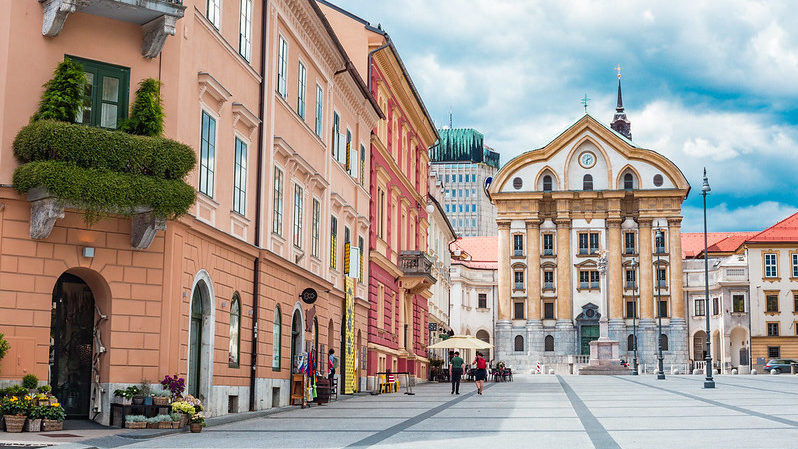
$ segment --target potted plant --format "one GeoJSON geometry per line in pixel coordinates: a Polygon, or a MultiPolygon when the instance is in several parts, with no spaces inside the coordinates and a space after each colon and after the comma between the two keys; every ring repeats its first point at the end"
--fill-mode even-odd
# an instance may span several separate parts
{"type": "Polygon", "coordinates": [[[63,430],[63,421],[65,420],[66,416],[64,409],[58,402],[53,402],[48,406],[43,408],[43,431],[58,431],[63,430]]]}
{"type": "Polygon", "coordinates": [[[113,394],[116,402],[122,405],[131,405],[133,397],[138,395],[139,390],[137,386],[132,386],[125,389],[116,389],[113,394]]]}
{"type": "Polygon", "coordinates": [[[141,404],[146,405],[152,405],[151,387],[149,381],[144,378],[138,388],[139,391],[138,394],[142,399],[141,404]]]}
{"type": "Polygon", "coordinates": [[[182,396],[182,394],[185,389],[185,380],[176,375],[174,377],[166,375],[162,381],[160,382],[164,389],[171,391],[172,397],[176,399],[182,396]]]}
{"type": "Polygon", "coordinates": [[[147,428],[158,429],[168,429],[172,428],[172,417],[167,414],[162,414],[147,418],[147,428]]]}
{"type": "Polygon", "coordinates": [[[2,404],[3,415],[6,427],[6,431],[12,433],[18,433],[22,432],[27,417],[26,416],[30,407],[30,397],[11,396],[3,399],[2,404]]]}
{"type": "Polygon", "coordinates": [[[48,406],[50,403],[51,397],[50,393],[52,389],[49,385],[43,385],[37,388],[38,392],[35,397],[36,401],[39,406],[48,406]]]}
{"type": "Polygon", "coordinates": [[[180,428],[180,422],[182,418],[183,415],[180,413],[173,412],[169,414],[169,415],[171,419],[172,428],[176,429],[180,428]]]}
{"type": "Polygon", "coordinates": [[[31,374],[26,374],[22,379],[22,385],[30,394],[34,394],[38,387],[38,379],[35,375],[31,374]]]}
{"type": "Polygon", "coordinates": [[[206,426],[205,418],[203,412],[198,412],[191,416],[189,424],[191,433],[197,433],[201,432],[202,428],[206,426]]]}
{"type": "MultiPolygon", "coordinates": [[[[44,410],[45,406],[31,404],[28,410],[27,419],[24,429],[27,432],[41,432],[42,420],[44,416],[44,410]]],[[[49,401],[47,405],[49,407],[49,401]]]]}
{"type": "Polygon", "coordinates": [[[153,405],[160,406],[165,406],[169,405],[171,394],[171,392],[166,390],[162,390],[160,391],[154,392],[152,397],[153,405]]]}
{"type": "Polygon", "coordinates": [[[179,427],[180,428],[184,427],[188,422],[188,418],[196,413],[196,409],[192,405],[185,401],[176,401],[171,403],[171,407],[173,412],[181,414],[181,417],[179,427]]]}
{"type": "Polygon", "coordinates": [[[143,397],[140,393],[140,389],[136,386],[131,386],[127,388],[126,389],[132,400],[132,404],[135,405],[142,405],[143,403],[143,397]]]}
{"type": "Polygon", "coordinates": [[[143,415],[127,415],[125,418],[125,427],[131,429],[143,429],[147,427],[147,418],[143,415]]]}

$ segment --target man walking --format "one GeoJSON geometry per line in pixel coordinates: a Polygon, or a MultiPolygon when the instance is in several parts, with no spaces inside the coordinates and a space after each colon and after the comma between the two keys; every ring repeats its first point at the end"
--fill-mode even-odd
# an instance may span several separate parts
{"type": "Polygon", "coordinates": [[[451,394],[455,394],[459,395],[460,380],[463,373],[464,360],[459,356],[459,352],[455,350],[453,357],[450,362],[449,372],[452,385],[452,390],[451,394]]]}

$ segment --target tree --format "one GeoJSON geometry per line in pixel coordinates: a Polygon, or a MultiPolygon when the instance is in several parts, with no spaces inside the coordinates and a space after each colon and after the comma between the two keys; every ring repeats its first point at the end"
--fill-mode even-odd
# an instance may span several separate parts
{"type": "Polygon", "coordinates": [[[151,78],[142,80],[139,86],[129,119],[124,122],[120,128],[123,131],[132,134],[150,136],[158,136],[162,134],[164,114],[160,95],[161,82],[151,78]]]}
{"type": "Polygon", "coordinates": [[[88,81],[82,66],[68,57],[56,67],[53,78],[44,85],[45,89],[41,99],[38,111],[32,116],[31,121],[44,120],[54,120],[74,123],[77,116],[83,104],[84,94],[88,81]]]}

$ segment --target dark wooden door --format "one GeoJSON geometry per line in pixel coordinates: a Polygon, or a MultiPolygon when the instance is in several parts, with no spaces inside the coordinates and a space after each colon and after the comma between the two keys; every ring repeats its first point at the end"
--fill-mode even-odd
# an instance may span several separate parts
{"type": "Polygon", "coordinates": [[[191,311],[190,332],[189,363],[189,370],[188,393],[195,397],[199,397],[200,372],[201,362],[202,328],[203,314],[202,299],[199,286],[197,286],[192,297],[191,311]]]}
{"type": "Polygon", "coordinates": [[[590,349],[589,342],[599,339],[599,326],[595,325],[585,325],[581,327],[581,355],[590,355],[590,349]]]}

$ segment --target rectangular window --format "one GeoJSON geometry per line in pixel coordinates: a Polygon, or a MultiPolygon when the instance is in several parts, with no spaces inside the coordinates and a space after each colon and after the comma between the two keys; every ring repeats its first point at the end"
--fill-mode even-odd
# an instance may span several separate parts
{"type": "Polygon", "coordinates": [[[233,211],[243,216],[246,212],[246,198],[247,176],[247,145],[237,137],[235,139],[235,155],[234,166],[233,211]]]}
{"type": "Polygon", "coordinates": [[[360,147],[360,170],[359,175],[360,185],[365,187],[365,175],[366,169],[365,171],[366,159],[366,151],[365,146],[361,144],[360,147]]]}
{"type": "Polygon", "coordinates": [[[779,303],[777,294],[767,294],[766,297],[766,312],[779,313],[779,303]]]}
{"type": "Polygon", "coordinates": [[[590,254],[597,254],[599,249],[599,234],[597,233],[590,233],[590,254]]]}
{"type": "Polygon", "coordinates": [[[798,253],[791,254],[792,273],[792,277],[794,278],[798,278],[798,253]]]}
{"type": "Polygon", "coordinates": [[[304,119],[305,117],[306,89],[306,69],[303,63],[299,61],[298,66],[298,81],[297,104],[297,112],[300,117],[304,119]]]}
{"type": "Polygon", "coordinates": [[[340,117],[335,110],[333,116],[333,120],[332,137],[331,135],[332,143],[332,149],[331,156],[336,160],[340,160],[339,151],[340,153],[340,117]]]}
{"type": "Polygon", "coordinates": [[[347,127],[346,132],[345,150],[346,152],[344,156],[345,158],[345,167],[350,176],[354,174],[354,165],[357,160],[352,158],[352,146],[351,144],[352,136],[351,132],[347,127]]]}
{"type": "Polygon", "coordinates": [[[636,304],[634,300],[627,300],[626,303],[626,318],[632,318],[636,316],[636,304]]]}
{"type": "Polygon", "coordinates": [[[740,313],[745,312],[745,296],[740,294],[736,294],[732,296],[733,310],[734,313],[740,313]]]}
{"type": "Polygon", "coordinates": [[[583,255],[592,254],[597,254],[599,249],[599,233],[595,232],[585,232],[578,234],[579,240],[579,254],[583,255]]]}
{"type": "Polygon", "coordinates": [[[279,36],[278,45],[278,68],[277,91],[284,99],[287,98],[287,71],[288,45],[286,40],[281,36],[279,36]]]}
{"type": "Polygon", "coordinates": [[[293,229],[293,243],[295,247],[300,248],[302,247],[303,214],[303,189],[299,184],[295,184],[294,207],[294,213],[293,220],[294,224],[293,229]]]}
{"type": "Polygon", "coordinates": [[[662,288],[666,288],[668,287],[667,282],[667,269],[665,268],[658,268],[657,271],[657,286],[662,288]]]}
{"type": "Polygon", "coordinates": [[[714,298],[712,299],[713,309],[713,315],[719,315],[720,310],[719,305],[719,298],[714,298]]]}
{"type": "Polygon", "coordinates": [[[668,300],[666,299],[662,299],[659,303],[659,311],[660,317],[668,317],[668,300]]]}
{"type": "Polygon", "coordinates": [[[767,325],[767,330],[768,336],[779,336],[779,323],[777,322],[768,322],[767,325]]]}
{"type": "Polygon", "coordinates": [[[275,167],[274,178],[274,187],[273,210],[273,234],[282,235],[283,200],[283,173],[280,169],[275,167]]]}
{"type": "Polygon", "coordinates": [[[595,289],[599,288],[599,275],[598,271],[594,270],[583,270],[579,272],[580,280],[580,289],[595,289]]]}
{"type": "Polygon", "coordinates": [[[239,49],[239,53],[245,60],[250,61],[251,55],[252,23],[252,0],[241,0],[240,9],[239,49]]]}
{"type": "Polygon", "coordinates": [[[544,319],[554,319],[554,303],[550,301],[544,303],[544,319]]]}
{"type": "Polygon", "coordinates": [[[202,129],[200,151],[199,192],[213,198],[214,186],[215,145],[216,120],[203,110],[202,113],[202,129]]]}
{"type": "Polygon", "coordinates": [[[702,299],[695,299],[694,302],[695,316],[704,316],[705,314],[705,301],[702,297],[702,299]]]}
{"type": "Polygon", "coordinates": [[[524,288],[524,275],[523,271],[515,271],[514,274],[514,289],[517,290],[523,290],[524,288]]]}
{"type": "Polygon", "coordinates": [[[774,359],[775,358],[779,358],[781,357],[780,352],[780,347],[778,346],[768,346],[767,352],[768,354],[768,358],[774,359]]]}
{"type": "Polygon", "coordinates": [[[345,276],[349,276],[350,266],[350,256],[351,258],[350,249],[351,245],[350,236],[350,231],[349,227],[345,226],[344,229],[344,251],[345,249],[344,258],[344,263],[343,272],[345,276]]]}
{"type": "Polygon", "coordinates": [[[69,58],[78,63],[83,67],[88,82],[85,88],[83,103],[75,118],[75,122],[104,128],[115,129],[127,117],[128,105],[130,69],[124,67],[97,62],[69,56],[69,58]]]}
{"type": "Polygon", "coordinates": [[[487,308],[487,294],[483,293],[479,293],[478,296],[478,308],[487,308]]]}
{"type": "Polygon", "coordinates": [[[554,272],[551,270],[546,270],[548,271],[544,271],[544,289],[553,290],[554,288],[554,272]]]}
{"type": "Polygon", "coordinates": [[[631,289],[635,289],[636,287],[636,272],[634,269],[630,269],[625,271],[626,284],[626,288],[631,289]]]}
{"type": "Polygon", "coordinates": [[[318,258],[319,254],[320,238],[320,202],[315,198],[313,199],[312,224],[312,238],[311,255],[318,258]]]}
{"type": "Polygon", "coordinates": [[[664,254],[665,252],[665,238],[664,233],[655,233],[655,252],[659,254],[664,254]]]}
{"type": "Polygon", "coordinates": [[[798,312],[798,293],[796,294],[794,294],[794,312],[798,312]]]}
{"type": "Polygon", "coordinates": [[[315,128],[315,132],[317,136],[322,137],[323,113],[323,90],[318,84],[316,87],[316,107],[315,128]]]}
{"type": "Polygon", "coordinates": [[[773,253],[767,253],[764,255],[765,261],[765,278],[774,278],[778,276],[777,254],[773,253]]]}
{"type": "Polygon", "coordinates": [[[365,283],[366,281],[364,278],[364,257],[365,251],[364,244],[364,240],[362,236],[358,237],[359,258],[358,275],[358,279],[361,283],[365,283]]]}
{"type": "Polygon", "coordinates": [[[384,299],[385,297],[385,288],[383,284],[378,284],[377,291],[377,327],[381,329],[384,328],[385,320],[384,321],[385,313],[384,299]]]}
{"type": "Polygon", "coordinates": [[[513,238],[513,242],[514,256],[522,256],[523,254],[523,235],[514,235],[513,238]]]}
{"type": "Polygon", "coordinates": [[[546,255],[553,255],[553,247],[554,235],[552,234],[544,234],[543,237],[543,254],[546,255]]]}
{"type": "Polygon", "coordinates": [[[631,232],[627,232],[626,234],[625,232],[625,254],[635,254],[635,233],[631,232]]]}
{"type": "Polygon", "coordinates": [[[330,243],[330,268],[335,269],[337,268],[337,219],[334,215],[331,218],[330,243]]]}
{"type": "Polygon", "coordinates": [[[599,288],[599,272],[597,271],[590,271],[590,284],[591,288],[599,288]]]}
{"type": "Polygon", "coordinates": [[[458,182],[462,183],[463,181],[463,176],[461,173],[459,176],[459,180],[458,182]]]}
{"type": "Polygon", "coordinates": [[[524,319],[524,303],[522,302],[515,302],[514,305],[514,319],[515,319],[519,320],[524,319]]]}
{"type": "Polygon", "coordinates": [[[220,21],[221,0],[207,0],[206,7],[206,16],[211,23],[212,23],[217,30],[220,29],[221,19],[220,21]]]}

